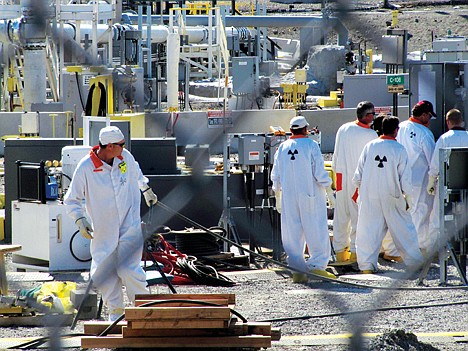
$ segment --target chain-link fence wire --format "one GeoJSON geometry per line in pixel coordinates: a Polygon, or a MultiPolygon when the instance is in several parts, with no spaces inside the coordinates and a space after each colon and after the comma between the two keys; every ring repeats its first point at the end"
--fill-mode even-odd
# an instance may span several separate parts
{"type": "MultiPolygon", "coordinates": [[[[414,279],[420,271],[418,267],[395,275],[394,279],[388,286],[368,286],[367,289],[380,289],[379,294],[369,302],[367,308],[358,310],[350,307],[346,300],[333,293],[334,287],[339,287],[341,283],[337,280],[331,288],[329,284],[322,290],[320,284],[313,284],[314,288],[321,289],[320,298],[337,311],[341,311],[353,336],[349,348],[354,351],[367,349],[362,334],[365,329],[366,323],[381,307],[398,298],[398,291],[406,291],[428,289],[439,289],[434,287],[430,288],[414,286],[414,279]]],[[[152,218],[150,225],[158,226],[168,222],[177,213],[182,213],[187,204],[198,201],[202,207],[205,201],[213,201],[203,195],[210,190],[203,175],[199,174],[192,176],[191,182],[187,182],[172,189],[161,201],[171,210],[160,213],[157,218],[152,218]]],[[[39,31],[46,27],[49,32],[49,18],[45,15],[49,10],[51,3],[46,0],[40,1],[36,0],[29,4],[34,8],[33,14],[39,31]]],[[[49,329],[48,339],[50,350],[62,350],[61,336],[64,336],[51,320],[51,324],[43,325],[49,329]]],[[[334,1],[332,14],[340,18],[353,21],[350,9],[350,2],[342,1],[334,1]]],[[[82,51],[86,64],[93,64],[99,62],[98,57],[92,58],[77,42],[74,49],[82,51]]],[[[61,38],[59,32],[50,30],[51,37],[59,44],[61,38]]],[[[227,136],[219,128],[216,142],[222,141],[227,136]]],[[[273,262],[269,259],[253,252],[257,256],[271,263],[286,266],[283,262],[273,262]]],[[[365,290],[366,287],[351,283],[350,286],[357,286],[365,290]]],[[[142,218],[143,222],[148,219],[149,212],[142,218]]],[[[426,263],[430,263],[433,257],[429,256],[426,263]]],[[[467,287],[452,287],[447,288],[464,289],[467,287]]],[[[354,2],[361,6],[364,2],[354,2]]],[[[358,23],[363,27],[367,23],[358,23]]],[[[331,4],[330,0],[323,3],[331,4]]],[[[371,6],[373,3],[364,6],[371,6]]],[[[318,278],[312,275],[313,278],[318,278]]]]}

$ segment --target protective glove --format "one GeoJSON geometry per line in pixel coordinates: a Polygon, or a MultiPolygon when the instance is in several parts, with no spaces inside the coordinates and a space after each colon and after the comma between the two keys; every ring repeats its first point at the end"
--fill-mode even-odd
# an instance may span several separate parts
{"type": "Polygon", "coordinates": [[[412,200],[410,196],[406,194],[404,194],[404,196],[406,203],[406,210],[409,211],[411,210],[412,206],[412,200]]]}
{"type": "Polygon", "coordinates": [[[275,192],[276,208],[277,212],[281,214],[281,209],[282,209],[281,205],[282,197],[282,192],[283,191],[279,190],[275,192]]]}
{"type": "Polygon", "coordinates": [[[158,200],[157,196],[149,186],[146,186],[142,191],[144,197],[147,205],[149,207],[151,207],[157,204],[158,200]]]}
{"type": "Polygon", "coordinates": [[[430,195],[435,195],[436,188],[437,178],[432,176],[429,176],[429,178],[427,188],[427,193],[430,195]]]}
{"type": "Polygon", "coordinates": [[[328,187],[327,189],[326,187],[326,191],[328,199],[329,208],[331,209],[335,208],[335,198],[333,189],[330,188],[332,187],[328,187]]]}
{"type": "Polygon", "coordinates": [[[79,217],[75,222],[78,227],[81,234],[84,238],[89,239],[93,239],[93,235],[91,234],[93,231],[91,224],[88,221],[85,217],[79,217]]]}

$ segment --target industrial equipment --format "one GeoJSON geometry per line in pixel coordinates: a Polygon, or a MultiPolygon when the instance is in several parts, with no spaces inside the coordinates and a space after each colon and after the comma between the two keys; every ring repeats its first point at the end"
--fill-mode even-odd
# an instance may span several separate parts
{"type": "Polygon", "coordinates": [[[467,267],[468,243],[468,179],[466,175],[468,174],[468,148],[441,148],[439,161],[440,169],[438,192],[440,227],[439,253],[440,267],[440,283],[447,283],[447,267],[449,258],[451,258],[460,276],[461,281],[468,286],[466,271],[467,267]]]}
{"type": "Polygon", "coordinates": [[[62,194],[65,194],[66,190],[68,189],[75,170],[80,160],[90,152],[92,146],[73,145],[75,146],[65,146],[62,150],[62,156],[61,160],[62,166],[62,182],[61,186],[62,194]]]}
{"type": "MultiPolygon", "coordinates": [[[[72,218],[66,214],[65,207],[58,197],[64,195],[62,180],[62,172],[58,161],[42,161],[38,163],[17,161],[18,189],[17,200],[12,201],[12,219],[13,243],[22,246],[21,254],[14,255],[13,262],[20,268],[56,271],[79,269],[88,269],[90,265],[90,241],[81,236],[72,218]]],[[[89,151],[89,147],[77,146],[64,148],[67,172],[72,173],[81,155],[89,151]]],[[[71,176],[64,177],[69,181],[71,176]]]]}
{"type": "Polygon", "coordinates": [[[47,271],[86,270],[90,268],[91,257],[90,252],[90,241],[81,236],[72,218],[66,214],[65,206],[57,201],[48,201],[44,203],[17,201],[12,201],[12,217],[13,243],[22,246],[21,254],[13,254],[13,263],[17,268],[47,271]]]}
{"type": "MultiPolygon", "coordinates": [[[[465,73],[468,69],[468,64],[465,60],[457,62],[429,62],[410,65],[410,70],[409,74],[410,80],[409,88],[411,92],[409,106],[411,107],[421,100],[427,100],[432,102],[437,116],[445,116],[448,111],[453,108],[459,109],[465,117],[468,110],[468,101],[466,97],[467,86],[465,78],[465,73]]],[[[430,122],[429,128],[433,131],[435,137],[437,138],[447,130],[447,127],[444,118],[439,118],[430,122]]]]}

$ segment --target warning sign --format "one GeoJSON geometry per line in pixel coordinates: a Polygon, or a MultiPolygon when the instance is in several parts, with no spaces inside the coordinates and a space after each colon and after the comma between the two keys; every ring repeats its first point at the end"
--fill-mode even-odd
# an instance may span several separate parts
{"type": "Polygon", "coordinates": [[[250,151],[249,154],[249,160],[252,161],[256,161],[260,160],[260,152],[256,151],[250,151]]]}
{"type": "Polygon", "coordinates": [[[392,113],[392,107],[388,106],[385,106],[381,107],[375,107],[376,116],[377,115],[383,114],[387,115],[391,115],[392,113]]]}
{"type": "Polygon", "coordinates": [[[233,123],[231,111],[215,110],[209,110],[207,112],[208,124],[208,128],[221,128],[224,126],[229,127],[233,127],[233,123]]]}
{"type": "Polygon", "coordinates": [[[405,89],[404,90],[404,85],[387,85],[388,91],[390,93],[403,93],[405,89]]]}

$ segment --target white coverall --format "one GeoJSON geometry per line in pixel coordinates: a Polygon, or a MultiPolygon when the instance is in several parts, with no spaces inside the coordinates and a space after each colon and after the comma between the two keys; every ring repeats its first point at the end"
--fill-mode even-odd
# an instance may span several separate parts
{"type": "Polygon", "coordinates": [[[283,246],[288,258],[288,264],[293,268],[306,272],[317,269],[324,270],[329,262],[330,254],[330,243],[328,231],[326,200],[326,190],[331,184],[331,180],[325,169],[322,155],[317,143],[306,136],[296,135],[283,142],[276,152],[271,177],[274,192],[282,190],[281,230],[283,246]],[[306,242],[310,257],[306,262],[304,256],[304,250],[306,242]]]}
{"type": "Polygon", "coordinates": [[[364,147],[368,142],[378,137],[376,132],[368,125],[355,121],[346,123],[339,128],[336,135],[335,146],[332,162],[332,168],[336,175],[336,199],[333,223],[333,244],[336,252],[343,251],[346,247],[350,247],[350,252],[355,252],[356,228],[358,216],[358,207],[356,203],[352,198],[355,193],[356,188],[352,182],[352,179],[358,163],[359,158],[364,147]]]}
{"type": "Polygon", "coordinates": [[[425,250],[429,250],[432,245],[429,236],[429,219],[433,204],[433,197],[427,193],[428,175],[429,168],[435,145],[434,137],[430,129],[420,123],[415,118],[410,118],[410,120],[400,123],[400,128],[397,137],[397,141],[403,145],[408,153],[409,165],[412,171],[412,178],[411,183],[413,188],[412,199],[413,206],[410,211],[418,235],[419,247],[425,250]]]}
{"type": "MultiPolygon", "coordinates": [[[[468,133],[464,128],[454,128],[441,135],[436,143],[432,159],[430,164],[429,175],[435,178],[438,178],[440,170],[439,169],[439,153],[441,148],[468,147],[468,133]]],[[[433,208],[430,216],[429,229],[430,240],[435,246],[441,238],[439,230],[440,228],[440,215],[439,217],[440,204],[438,188],[436,185],[433,208]]]]}
{"type": "Polygon", "coordinates": [[[143,247],[143,238],[141,226],[140,208],[141,194],[139,189],[148,183],[148,179],[144,177],[138,164],[130,152],[124,149],[121,156],[114,158],[112,166],[100,160],[95,152],[99,146],[95,146],[90,153],[80,161],[75,171],[64,201],[67,206],[67,213],[75,220],[84,216],[83,202],[92,221],[94,230],[91,242],[91,251],[92,261],[90,274],[94,284],[101,292],[104,300],[110,311],[124,308],[124,302],[122,284],[126,286],[127,295],[130,301],[134,301],[135,295],[148,293],[145,273],[140,266],[143,247]]]}
{"type": "Polygon", "coordinates": [[[388,230],[405,263],[410,266],[423,264],[423,257],[419,249],[417,234],[410,215],[406,210],[406,202],[402,193],[411,194],[411,170],[408,163],[408,156],[403,146],[390,137],[382,136],[379,139],[369,142],[365,147],[361,155],[353,180],[354,184],[360,188],[356,246],[358,263],[360,270],[376,270],[379,252],[382,240],[388,230]]]}

